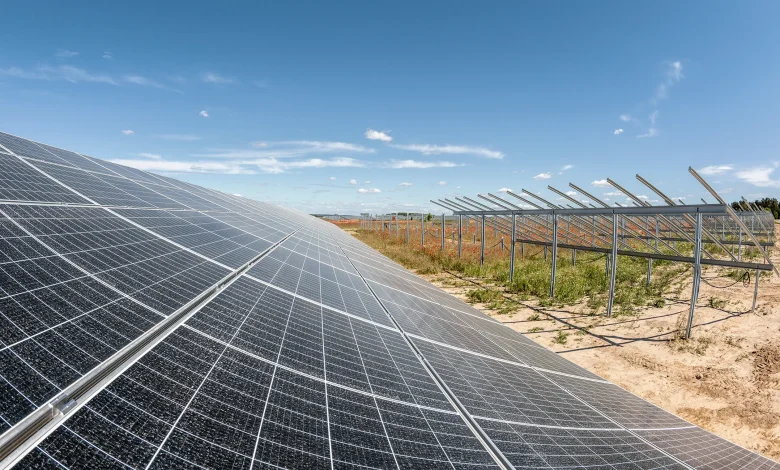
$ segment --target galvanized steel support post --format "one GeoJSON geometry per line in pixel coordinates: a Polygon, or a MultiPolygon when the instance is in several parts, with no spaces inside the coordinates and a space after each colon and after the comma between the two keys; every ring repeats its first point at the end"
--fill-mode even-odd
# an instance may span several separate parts
{"type": "Polygon", "coordinates": [[[409,213],[406,213],[406,244],[409,244],[410,240],[410,228],[409,213]]]}
{"type": "Polygon", "coordinates": [[[442,221],[441,228],[441,250],[443,254],[445,250],[445,215],[446,214],[442,213],[441,220],[442,221]]]}
{"type": "Polygon", "coordinates": [[[696,224],[694,242],[694,255],[692,296],[691,296],[689,316],[686,328],[685,338],[690,339],[696,304],[698,298],[701,276],[702,227],[702,213],[696,213],[696,224]]]}
{"type": "Polygon", "coordinates": [[[612,246],[610,268],[610,281],[608,299],[607,314],[608,318],[612,316],[612,311],[614,300],[617,258],[619,217],[618,214],[613,214],[612,233],[612,246]]]}
{"type": "Polygon", "coordinates": [[[553,214],[552,219],[553,228],[552,241],[552,256],[551,273],[550,296],[552,299],[555,295],[556,264],[557,266],[557,253],[558,231],[558,216],[555,214],[553,214]]]}
{"type": "Polygon", "coordinates": [[[458,245],[458,259],[460,259],[462,254],[462,234],[463,236],[462,228],[462,220],[463,216],[462,215],[458,215],[458,241],[457,239],[458,245]]]}
{"type": "Polygon", "coordinates": [[[425,217],[423,213],[421,213],[421,245],[424,249],[425,243],[425,217]]]}
{"type": "Polygon", "coordinates": [[[757,301],[757,297],[759,288],[759,280],[761,271],[757,269],[756,268],[755,279],[755,285],[753,301],[752,305],[751,312],[755,312],[756,305],[757,301]]]}
{"type": "Polygon", "coordinates": [[[484,265],[485,253],[485,227],[486,219],[485,221],[485,216],[484,213],[481,217],[481,244],[480,261],[480,265],[484,265]]]}
{"type": "Polygon", "coordinates": [[[515,252],[516,227],[516,215],[513,214],[512,217],[511,238],[510,245],[510,266],[509,281],[512,282],[514,274],[515,252]]]}

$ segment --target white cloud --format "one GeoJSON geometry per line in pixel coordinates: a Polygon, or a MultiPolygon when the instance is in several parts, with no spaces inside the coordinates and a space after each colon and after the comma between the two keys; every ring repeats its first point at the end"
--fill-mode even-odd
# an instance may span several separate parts
{"type": "Polygon", "coordinates": [[[778,167],[778,163],[776,162],[771,166],[764,166],[756,167],[741,171],[736,172],[736,177],[747,183],[760,187],[771,187],[780,188],[780,180],[772,179],[771,176],[778,167]]]}
{"type": "Polygon", "coordinates": [[[612,191],[604,193],[603,194],[603,195],[608,196],[622,196],[623,194],[622,192],[618,191],[612,191]]]}
{"type": "Polygon", "coordinates": [[[398,186],[403,187],[408,187],[412,186],[412,183],[408,182],[403,182],[398,185],[398,186]]]}
{"type": "Polygon", "coordinates": [[[462,164],[457,164],[453,162],[445,161],[428,162],[411,160],[391,160],[386,166],[393,169],[417,169],[440,168],[449,168],[463,166],[462,164]]]}
{"type": "Polygon", "coordinates": [[[331,177],[329,178],[331,181],[336,180],[336,177],[331,177]]]}
{"type": "Polygon", "coordinates": [[[538,180],[542,180],[549,179],[551,178],[551,174],[549,172],[547,173],[540,173],[533,177],[533,179],[538,180]]]}
{"type": "Polygon", "coordinates": [[[61,58],[71,58],[76,56],[80,53],[77,52],[64,49],[58,49],[56,53],[55,54],[56,57],[61,58]]]}
{"type": "Polygon", "coordinates": [[[347,152],[370,153],[375,153],[374,149],[355,144],[335,141],[319,141],[298,140],[294,141],[261,141],[253,142],[252,146],[260,148],[287,147],[302,147],[302,153],[346,151],[347,152]]]}
{"type": "Polygon", "coordinates": [[[392,147],[403,150],[419,152],[424,155],[449,154],[471,154],[487,158],[496,159],[502,159],[505,155],[504,153],[492,150],[482,147],[451,145],[411,144],[413,145],[391,145],[392,147]]]}
{"type": "Polygon", "coordinates": [[[120,131],[125,135],[133,135],[134,133],[134,131],[129,129],[125,130],[120,131]]]}
{"type": "Polygon", "coordinates": [[[447,185],[447,182],[445,181],[440,181],[439,180],[438,185],[442,186],[447,185]]]}
{"type": "Polygon", "coordinates": [[[704,167],[698,170],[698,173],[709,176],[722,174],[726,172],[734,170],[734,166],[730,164],[724,164],[722,165],[713,165],[704,167]]]}
{"type": "Polygon", "coordinates": [[[113,59],[113,54],[110,52],[104,52],[102,56],[103,59],[109,60],[113,59]]]}
{"type": "Polygon", "coordinates": [[[200,111],[199,115],[205,118],[207,118],[209,117],[209,113],[205,110],[201,110],[203,111],[200,111]]]}
{"type": "Polygon", "coordinates": [[[257,172],[242,167],[238,165],[220,162],[193,162],[177,161],[155,160],[148,160],[116,159],[118,160],[110,160],[115,163],[147,171],[171,172],[176,173],[204,173],[227,174],[253,174],[257,172]]]}
{"type": "Polygon", "coordinates": [[[199,136],[190,134],[162,134],[155,136],[161,139],[173,141],[196,141],[202,139],[199,136]]]}
{"type": "Polygon", "coordinates": [[[674,81],[679,81],[683,77],[682,72],[682,65],[680,61],[674,61],[669,64],[668,76],[674,81]]]}
{"type": "Polygon", "coordinates": [[[372,181],[368,180],[363,183],[364,184],[370,184],[371,182],[372,181]]]}
{"type": "Polygon", "coordinates": [[[680,61],[674,61],[667,64],[666,77],[664,81],[657,86],[655,97],[653,101],[655,102],[667,98],[669,89],[678,82],[684,77],[682,72],[684,67],[680,61]]]}
{"type": "Polygon", "coordinates": [[[201,74],[201,78],[204,82],[214,84],[221,85],[234,84],[238,81],[231,77],[224,76],[214,72],[206,72],[201,74]]]}
{"type": "Polygon", "coordinates": [[[658,133],[656,128],[652,127],[648,129],[646,133],[640,134],[635,137],[639,138],[649,138],[657,136],[658,133]]]}
{"type": "Polygon", "coordinates": [[[629,122],[633,119],[632,118],[631,116],[627,114],[624,114],[619,116],[619,119],[624,122],[629,122]]]}
{"type": "Polygon", "coordinates": [[[571,197],[577,195],[577,192],[573,191],[569,190],[571,191],[567,191],[565,194],[571,197]]]}
{"type": "Polygon", "coordinates": [[[381,191],[380,189],[376,188],[361,188],[357,191],[360,193],[380,193],[381,191]]]}
{"type": "Polygon", "coordinates": [[[649,198],[648,196],[644,195],[640,195],[636,196],[638,199],[643,200],[648,200],[649,198]]]}
{"type": "Polygon", "coordinates": [[[561,172],[569,170],[575,167],[574,166],[573,164],[567,164],[562,167],[561,172]]]}
{"type": "Polygon", "coordinates": [[[509,191],[513,191],[511,190],[513,189],[504,187],[505,188],[501,188],[496,192],[500,192],[505,193],[509,191]]]}
{"type": "Polygon", "coordinates": [[[183,93],[179,90],[168,87],[156,81],[142,76],[136,75],[127,75],[123,77],[125,82],[132,84],[143,86],[151,87],[171,91],[182,94],[183,93]]]}
{"type": "Polygon", "coordinates": [[[687,198],[684,196],[679,196],[677,197],[673,197],[670,199],[675,200],[684,200],[687,198]]]}
{"type": "Polygon", "coordinates": [[[350,179],[349,182],[350,185],[357,185],[358,183],[356,179],[350,179]]]}
{"type": "Polygon", "coordinates": [[[23,79],[57,81],[61,80],[73,83],[78,83],[87,82],[117,85],[117,83],[111,76],[90,73],[86,70],[67,65],[63,65],[55,67],[42,65],[33,70],[27,70],[17,67],[11,67],[0,70],[0,75],[23,79]]]}
{"type": "Polygon", "coordinates": [[[734,188],[723,188],[716,191],[720,194],[728,194],[734,191],[734,188]]]}
{"type": "Polygon", "coordinates": [[[196,157],[214,158],[237,159],[266,158],[292,158],[314,153],[315,154],[341,152],[372,153],[376,150],[351,143],[323,141],[257,141],[250,144],[257,150],[247,149],[214,149],[204,153],[192,155],[196,157]]]}
{"type": "Polygon", "coordinates": [[[654,125],[658,116],[659,112],[660,111],[656,110],[654,112],[650,114],[649,119],[651,125],[654,125]]]}
{"type": "Polygon", "coordinates": [[[284,173],[290,170],[299,170],[311,168],[348,167],[360,167],[364,166],[362,162],[348,158],[319,159],[315,158],[295,161],[266,158],[268,159],[202,161],[171,161],[160,159],[132,160],[114,160],[115,162],[144,170],[170,172],[202,173],[241,174],[255,174],[260,173],[275,174],[284,173]]]}
{"type": "Polygon", "coordinates": [[[623,133],[624,131],[624,129],[620,128],[616,129],[613,132],[614,135],[619,135],[623,133]]]}
{"type": "Polygon", "coordinates": [[[390,131],[379,131],[369,128],[365,131],[364,135],[367,139],[372,140],[377,140],[385,142],[389,142],[393,140],[393,139],[389,134],[390,131]]]}
{"type": "Polygon", "coordinates": [[[156,160],[162,159],[161,155],[144,152],[137,154],[140,157],[156,160]]]}
{"type": "Polygon", "coordinates": [[[610,185],[605,178],[601,180],[596,180],[591,183],[593,186],[598,187],[609,187],[610,185]]]}
{"type": "Polygon", "coordinates": [[[243,167],[248,166],[253,167],[262,172],[274,174],[283,173],[289,170],[295,170],[311,168],[329,168],[334,167],[338,168],[355,167],[363,167],[364,163],[358,160],[341,157],[330,159],[324,159],[314,158],[310,159],[293,161],[287,160],[280,160],[273,158],[263,158],[248,160],[228,161],[227,164],[239,165],[243,167]]]}

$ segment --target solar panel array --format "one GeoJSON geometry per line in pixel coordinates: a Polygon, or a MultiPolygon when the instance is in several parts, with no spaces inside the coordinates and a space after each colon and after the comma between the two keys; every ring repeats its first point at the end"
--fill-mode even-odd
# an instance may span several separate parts
{"type": "Polygon", "coordinates": [[[34,442],[17,462],[23,468],[570,468],[780,468],[778,464],[721,439],[662,410],[545,349],[417,277],[330,224],[298,212],[215,191],[0,133],[0,394],[0,434],[11,435],[31,416],[172,318],[184,318],[72,408],[64,410],[53,428],[34,442]],[[220,283],[217,295],[203,296],[220,283]]]}

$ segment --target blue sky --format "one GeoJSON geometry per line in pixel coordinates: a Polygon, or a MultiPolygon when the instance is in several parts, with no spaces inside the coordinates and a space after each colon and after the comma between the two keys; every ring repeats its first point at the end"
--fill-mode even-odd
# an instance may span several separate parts
{"type": "Polygon", "coordinates": [[[637,172],[671,195],[693,202],[710,197],[686,171],[691,164],[730,200],[780,194],[778,110],[780,106],[780,2],[564,2],[247,2],[243,3],[209,2],[106,2],[102,5],[58,2],[31,7],[25,2],[6,3],[0,37],[0,130],[223,190],[312,212],[341,212],[436,209],[428,199],[525,188],[555,200],[546,185],[565,190],[570,181],[611,202],[626,200],[598,182],[609,176],[637,194],[657,199],[633,178],[637,172]]]}

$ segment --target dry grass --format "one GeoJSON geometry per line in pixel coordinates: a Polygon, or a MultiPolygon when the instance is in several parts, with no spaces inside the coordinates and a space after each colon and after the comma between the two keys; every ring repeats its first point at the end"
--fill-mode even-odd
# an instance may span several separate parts
{"type": "MultiPolygon", "coordinates": [[[[488,309],[508,313],[516,309],[515,302],[533,299],[542,307],[574,305],[585,301],[592,314],[604,313],[607,305],[608,280],[605,270],[605,255],[583,252],[577,253],[577,262],[572,266],[570,250],[559,250],[556,271],[555,298],[550,297],[551,261],[549,252],[546,260],[543,248],[527,245],[522,256],[518,245],[513,280],[509,282],[509,243],[502,251],[500,239],[486,237],[485,264],[479,264],[479,243],[473,244],[473,238],[465,235],[461,259],[457,258],[457,245],[448,237],[442,254],[440,235],[436,236],[436,232],[426,233],[426,247],[420,246],[420,231],[410,233],[411,243],[407,244],[405,230],[402,225],[397,238],[394,229],[387,231],[363,230],[356,226],[342,226],[359,239],[405,267],[421,275],[439,274],[443,271],[479,281],[480,287],[468,293],[467,299],[473,303],[484,304],[488,309]]],[[[652,283],[646,284],[647,261],[639,258],[618,257],[613,315],[634,315],[639,307],[663,305],[665,295],[680,291],[690,270],[662,261],[654,261],[652,283]]]]}

